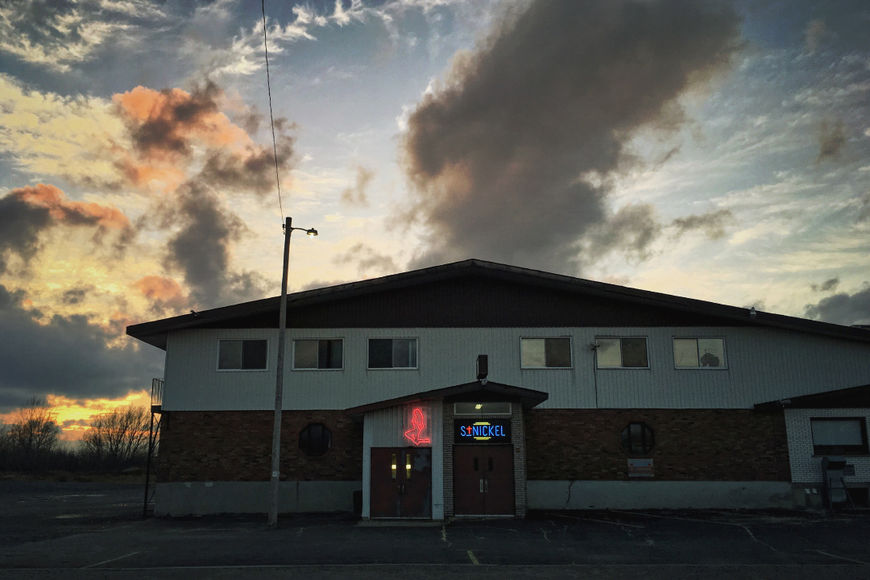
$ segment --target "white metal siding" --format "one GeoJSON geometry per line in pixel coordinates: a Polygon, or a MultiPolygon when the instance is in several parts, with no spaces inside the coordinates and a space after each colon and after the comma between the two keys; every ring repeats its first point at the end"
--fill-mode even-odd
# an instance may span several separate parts
{"type": "Polygon", "coordinates": [[[371,471],[371,447],[409,447],[410,443],[402,435],[410,427],[407,423],[408,409],[412,406],[420,406],[424,411],[432,444],[423,447],[432,447],[431,493],[432,509],[432,518],[437,520],[444,519],[444,440],[443,427],[444,421],[441,401],[425,401],[417,405],[399,405],[366,413],[364,421],[363,448],[363,496],[362,517],[366,518],[370,517],[371,471]]]}
{"type": "MultiPolygon", "coordinates": [[[[761,402],[870,383],[870,344],[781,330],[751,328],[414,328],[392,329],[291,329],[288,333],[285,368],[285,409],[342,409],[424,391],[470,382],[476,378],[476,359],[479,354],[489,355],[489,380],[544,391],[550,395],[543,408],[746,408],[761,402]],[[594,352],[589,348],[596,336],[648,336],[649,369],[594,369],[594,352]],[[727,369],[674,369],[672,341],[674,337],[725,337],[727,369]],[[520,369],[520,338],[567,336],[571,336],[573,366],[569,369],[520,369]],[[292,338],[343,338],[343,370],[292,371],[292,338]],[[367,339],[413,337],[418,339],[418,369],[367,369],[367,339]]],[[[243,329],[239,330],[195,330],[170,333],[167,349],[164,403],[165,410],[244,410],[271,409],[274,401],[274,372],[277,347],[277,329],[243,329]],[[265,338],[269,340],[268,371],[217,371],[217,340],[224,338],[265,338]]]]}

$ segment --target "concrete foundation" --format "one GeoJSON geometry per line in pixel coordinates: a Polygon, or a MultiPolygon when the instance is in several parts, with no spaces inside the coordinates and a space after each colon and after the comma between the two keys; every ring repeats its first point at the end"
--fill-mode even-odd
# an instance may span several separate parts
{"type": "Polygon", "coordinates": [[[528,509],[685,509],[692,508],[703,509],[714,508],[737,509],[795,508],[791,484],[787,482],[691,481],[589,481],[577,480],[549,481],[533,480],[527,482],[528,500],[528,509]]]}
{"type": "MultiPolygon", "coordinates": [[[[270,499],[270,482],[213,482],[179,482],[157,483],[155,493],[155,516],[175,516],[229,513],[267,513],[270,499]]],[[[295,512],[354,512],[354,492],[362,489],[361,481],[292,481],[279,483],[279,513],[295,512]]]]}

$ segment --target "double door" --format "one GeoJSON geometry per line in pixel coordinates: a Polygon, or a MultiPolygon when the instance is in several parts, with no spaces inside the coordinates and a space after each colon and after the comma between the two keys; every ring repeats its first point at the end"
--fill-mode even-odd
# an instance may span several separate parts
{"type": "Polygon", "coordinates": [[[513,447],[509,445],[495,445],[477,446],[455,445],[454,450],[454,510],[457,515],[515,515],[513,460],[513,447]]]}
{"type": "Polygon", "coordinates": [[[371,448],[371,486],[370,507],[371,517],[431,518],[431,448],[371,448]]]}

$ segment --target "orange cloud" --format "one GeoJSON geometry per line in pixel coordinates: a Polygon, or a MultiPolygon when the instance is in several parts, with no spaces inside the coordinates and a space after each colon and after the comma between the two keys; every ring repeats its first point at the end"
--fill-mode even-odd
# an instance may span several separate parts
{"type": "Polygon", "coordinates": [[[132,286],[144,296],[153,302],[157,305],[169,307],[175,309],[179,309],[185,306],[187,299],[180,285],[174,279],[153,275],[148,275],[134,282],[132,286]]]}
{"type": "Polygon", "coordinates": [[[60,222],[65,222],[73,224],[97,224],[103,227],[118,229],[124,229],[131,226],[129,219],[120,211],[116,208],[89,202],[68,201],[63,191],[52,185],[40,183],[34,186],[28,186],[15,189],[10,194],[33,206],[43,207],[49,210],[51,217],[60,222]]]}
{"type": "Polygon", "coordinates": [[[218,99],[221,90],[209,83],[202,89],[190,93],[176,88],[159,91],[139,86],[127,92],[114,95],[113,99],[131,127],[135,144],[140,151],[148,157],[171,158],[181,155],[189,155],[192,142],[197,142],[208,146],[241,148],[251,143],[249,136],[242,128],[236,125],[224,114],[218,111],[218,99]]]}

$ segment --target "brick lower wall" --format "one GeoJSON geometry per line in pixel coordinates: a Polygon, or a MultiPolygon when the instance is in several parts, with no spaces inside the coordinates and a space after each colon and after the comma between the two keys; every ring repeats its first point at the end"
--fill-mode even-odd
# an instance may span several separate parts
{"type": "MultiPolygon", "coordinates": [[[[163,482],[182,481],[266,481],[270,480],[272,431],[274,414],[270,411],[166,411],[162,418],[158,465],[158,480],[163,482]]],[[[362,470],[362,424],[354,421],[341,411],[284,411],[282,415],[281,480],[314,480],[351,481],[360,479],[362,470]],[[299,433],[310,423],[322,423],[332,431],[333,446],[322,457],[309,457],[299,447],[299,433]]]]}
{"type": "Polygon", "coordinates": [[[653,429],[656,444],[647,456],[654,460],[654,480],[716,481],[790,481],[786,431],[783,413],[763,413],[751,410],[696,410],[688,409],[598,410],[536,409],[526,413],[527,476],[529,480],[628,480],[627,458],[642,455],[632,455],[621,446],[621,432],[630,422],[643,422],[653,429]]]}

